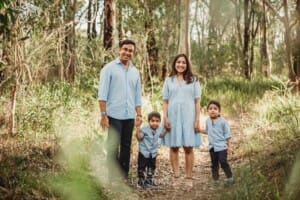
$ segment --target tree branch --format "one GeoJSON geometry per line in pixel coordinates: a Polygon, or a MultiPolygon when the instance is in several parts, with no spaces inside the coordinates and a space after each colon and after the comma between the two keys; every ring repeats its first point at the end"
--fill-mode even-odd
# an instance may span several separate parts
{"type": "Polygon", "coordinates": [[[279,15],[279,14],[273,7],[269,2],[268,0],[262,0],[273,12],[279,19],[281,21],[284,23],[285,23],[285,22],[284,18],[279,15]]]}

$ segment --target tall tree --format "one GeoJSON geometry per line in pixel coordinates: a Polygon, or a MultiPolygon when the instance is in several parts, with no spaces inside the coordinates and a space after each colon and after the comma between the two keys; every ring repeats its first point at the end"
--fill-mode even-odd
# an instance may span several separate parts
{"type": "Polygon", "coordinates": [[[244,69],[245,76],[247,79],[251,79],[251,77],[252,69],[250,68],[249,57],[249,51],[250,33],[250,21],[251,17],[249,15],[249,0],[244,0],[244,36],[243,51],[244,69]]]}
{"type": "Polygon", "coordinates": [[[297,20],[296,35],[294,53],[294,70],[297,77],[298,85],[298,91],[300,91],[300,0],[297,0],[296,5],[296,16],[297,20]]]}
{"type": "Polygon", "coordinates": [[[74,81],[75,77],[75,64],[76,66],[75,60],[76,56],[75,49],[75,24],[76,4],[76,0],[66,0],[66,4],[65,19],[64,18],[65,25],[64,23],[65,29],[65,36],[64,47],[65,51],[64,62],[64,66],[66,67],[65,72],[65,79],[71,82],[74,81]]]}
{"type": "Polygon", "coordinates": [[[158,58],[158,48],[156,43],[155,34],[154,22],[153,21],[154,16],[155,2],[152,0],[145,0],[144,3],[146,15],[145,24],[145,30],[147,34],[147,38],[146,45],[148,56],[148,66],[149,66],[147,71],[146,80],[150,80],[153,76],[157,76],[158,74],[158,64],[157,66],[158,58]]]}
{"type": "MultiPolygon", "coordinates": [[[[268,0],[263,0],[266,4],[273,12],[282,23],[283,23],[284,27],[284,38],[286,50],[286,61],[289,71],[289,78],[291,82],[296,83],[297,83],[297,79],[299,79],[299,77],[296,73],[293,64],[293,51],[291,43],[291,32],[292,26],[290,23],[287,0],[282,0],[282,5],[284,12],[284,16],[282,17],[279,13],[279,12],[275,10],[268,0]]],[[[296,14],[297,12],[299,1],[297,0],[296,5],[296,14]]]]}
{"type": "Polygon", "coordinates": [[[180,0],[181,11],[183,11],[180,14],[180,31],[179,42],[178,53],[185,53],[189,58],[190,54],[190,46],[189,27],[189,14],[190,0],[180,0]]]}
{"type": "Polygon", "coordinates": [[[262,72],[265,77],[269,77],[271,72],[272,61],[270,59],[268,50],[267,27],[267,15],[266,6],[264,1],[262,1],[262,13],[261,32],[262,39],[261,46],[261,58],[262,72]]]}
{"type": "Polygon", "coordinates": [[[115,44],[113,43],[117,41],[115,41],[116,25],[116,4],[115,0],[104,0],[104,34],[103,41],[104,47],[106,50],[111,49],[115,44]]]}

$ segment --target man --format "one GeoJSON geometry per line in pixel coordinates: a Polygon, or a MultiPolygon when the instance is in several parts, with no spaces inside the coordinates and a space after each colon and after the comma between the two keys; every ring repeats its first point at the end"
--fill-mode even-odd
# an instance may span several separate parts
{"type": "MultiPolygon", "coordinates": [[[[101,71],[98,92],[98,98],[101,115],[100,118],[100,124],[103,129],[108,128],[107,151],[108,161],[117,162],[125,178],[128,178],[129,167],[130,163],[130,154],[132,135],[134,124],[138,127],[142,124],[141,105],[141,83],[138,69],[131,63],[131,60],[134,55],[136,47],[135,42],[131,40],[122,40],[119,45],[119,58],[116,59],[105,65],[101,71]]],[[[110,174],[111,179],[111,175],[116,175],[114,174],[110,174]]]]}

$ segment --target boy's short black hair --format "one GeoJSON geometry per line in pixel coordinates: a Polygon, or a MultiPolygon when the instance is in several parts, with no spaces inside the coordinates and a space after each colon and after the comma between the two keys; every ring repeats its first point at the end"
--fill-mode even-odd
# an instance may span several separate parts
{"type": "Polygon", "coordinates": [[[210,100],[207,106],[207,110],[211,104],[212,104],[216,105],[219,109],[220,112],[221,110],[221,106],[219,102],[215,100],[211,100],[211,102],[210,100]]]}
{"type": "Polygon", "coordinates": [[[149,121],[154,117],[159,118],[161,121],[161,116],[159,112],[155,111],[153,111],[149,113],[148,116],[148,121],[149,121]]]}
{"type": "Polygon", "coordinates": [[[124,45],[128,44],[132,44],[134,47],[135,49],[136,47],[136,45],[134,41],[129,39],[126,39],[119,42],[119,48],[120,48],[124,45]]]}

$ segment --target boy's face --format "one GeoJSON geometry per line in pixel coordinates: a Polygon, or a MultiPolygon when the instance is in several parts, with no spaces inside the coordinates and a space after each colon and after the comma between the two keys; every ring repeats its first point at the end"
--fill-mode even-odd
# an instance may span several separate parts
{"type": "Polygon", "coordinates": [[[207,110],[208,114],[209,114],[210,118],[214,119],[219,117],[220,115],[220,111],[218,107],[214,104],[210,104],[207,110]]]}
{"type": "Polygon", "coordinates": [[[153,117],[149,120],[149,124],[152,129],[157,129],[159,126],[161,121],[160,118],[157,117],[153,117]]]}

